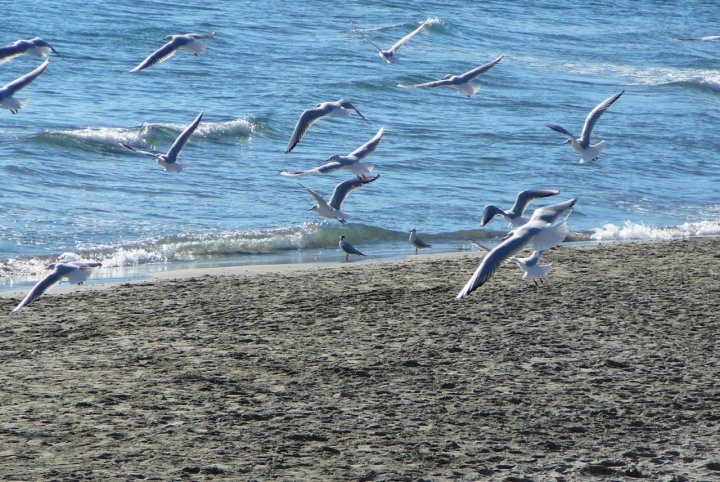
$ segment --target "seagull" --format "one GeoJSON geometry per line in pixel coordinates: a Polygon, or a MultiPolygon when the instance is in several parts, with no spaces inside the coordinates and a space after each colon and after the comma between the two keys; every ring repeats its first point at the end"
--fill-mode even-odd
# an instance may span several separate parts
{"type": "Polygon", "coordinates": [[[506,211],[499,208],[494,205],[488,205],[485,207],[481,221],[481,226],[485,226],[490,221],[497,215],[501,215],[505,217],[512,227],[518,227],[527,222],[529,218],[524,218],[523,214],[527,206],[532,200],[560,194],[558,190],[546,189],[528,189],[518,193],[514,203],[510,211],[506,211]]]}
{"type": "Polygon", "coordinates": [[[199,124],[203,115],[202,111],[194,120],[176,139],[168,151],[164,154],[157,152],[150,152],[138,149],[124,143],[119,144],[130,150],[155,158],[158,164],[163,167],[165,171],[181,172],[186,168],[188,164],[181,164],[177,162],[177,157],[199,124]]]}
{"type": "Polygon", "coordinates": [[[710,35],[706,36],[690,38],[678,38],[675,40],[684,41],[720,41],[720,35],[710,35]]]}
{"type": "Polygon", "coordinates": [[[521,279],[532,279],[536,286],[538,286],[538,280],[543,281],[551,269],[551,265],[547,264],[543,265],[539,264],[539,258],[544,251],[536,251],[538,250],[532,252],[531,256],[523,258],[520,258],[513,256],[510,259],[517,264],[517,266],[523,269],[524,273],[521,279]]]}
{"type": "Polygon", "coordinates": [[[415,248],[417,254],[419,254],[419,249],[429,248],[433,245],[428,244],[423,241],[417,236],[416,230],[414,227],[411,231],[409,239],[410,244],[415,248]]]}
{"type": "Polygon", "coordinates": [[[350,242],[347,240],[345,235],[340,235],[339,246],[346,254],[346,261],[349,261],[349,255],[351,254],[361,256],[366,256],[364,254],[352,246],[350,242]]]}
{"type": "MultiPolygon", "coordinates": [[[[457,300],[463,299],[490,279],[497,269],[508,259],[531,242],[535,251],[542,251],[558,245],[564,240],[568,232],[567,218],[554,226],[541,212],[537,216],[533,215],[527,223],[513,230],[505,237],[503,241],[486,255],[470,279],[455,298],[457,300]]],[[[576,199],[570,199],[571,205],[575,203],[576,199]]]]}
{"type": "Polygon", "coordinates": [[[459,75],[448,74],[442,79],[425,83],[408,85],[398,83],[398,87],[405,88],[428,88],[433,87],[448,86],[456,88],[458,92],[467,97],[471,96],[479,91],[480,87],[471,83],[475,78],[493,67],[504,58],[504,54],[490,62],[459,75]]]}
{"type": "Polygon", "coordinates": [[[590,139],[593,128],[601,116],[624,92],[624,90],[613,95],[595,107],[586,117],[580,139],[576,138],[573,134],[561,126],[553,124],[547,124],[548,127],[569,137],[565,143],[570,143],[576,152],[581,155],[581,164],[591,161],[595,161],[604,147],[605,140],[591,146],[590,139]]]}
{"type": "Polygon", "coordinates": [[[91,268],[102,266],[100,262],[73,262],[69,263],[54,263],[47,266],[54,270],[35,285],[28,293],[25,297],[11,312],[15,312],[39,298],[45,291],[64,277],[71,283],[80,285],[91,275],[91,268]]]}
{"type": "Polygon", "coordinates": [[[352,170],[353,174],[359,177],[366,177],[373,168],[373,164],[360,161],[374,152],[384,133],[384,129],[382,126],[373,138],[347,155],[334,155],[327,159],[325,164],[305,171],[282,171],[281,174],[285,176],[300,176],[308,174],[322,174],[341,169],[345,169],[352,170]]]}
{"type": "Polygon", "coordinates": [[[152,53],[144,60],[129,72],[136,72],[165,61],[174,56],[180,48],[184,48],[193,55],[198,55],[207,49],[207,40],[214,37],[215,32],[204,34],[191,33],[180,35],[171,35],[164,37],[165,44],[161,47],[152,53]]]}
{"type": "Polygon", "coordinates": [[[391,63],[397,60],[397,50],[422,30],[428,23],[430,19],[426,19],[415,29],[396,42],[390,49],[384,50],[359,30],[355,28],[352,30],[358,33],[368,42],[376,48],[380,57],[388,63],[391,63]]]}
{"type": "Polygon", "coordinates": [[[14,98],[13,96],[16,92],[30,84],[34,80],[42,73],[43,73],[49,64],[49,59],[44,61],[41,65],[29,73],[7,84],[0,89],[0,107],[7,109],[13,114],[17,114],[22,107],[27,104],[27,100],[14,98]]]}
{"type": "Polygon", "coordinates": [[[59,56],[61,55],[46,41],[39,37],[36,37],[29,40],[18,40],[9,45],[4,47],[0,47],[0,64],[3,64],[16,57],[24,54],[34,58],[43,58],[48,56],[51,52],[59,56]]]}
{"type": "Polygon", "coordinates": [[[311,126],[316,122],[326,115],[341,116],[348,116],[353,111],[364,120],[367,121],[362,115],[350,102],[340,98],[338,101],[330,102],[323,102],[318,104],[313,108],[308,109],[303,112],[298,120],[286,149],[285,154],[289,153],[297,144],[311,126]]]}
{"type": "Polygon", "coordinates": [[[379,178],[379,175],[371,177],[361,178],[353,177],[336,185],[329,204],[319,195],[311,189],[301,184],[300,185],[308,191],[316,200],[318,204],[312,206],[309,210],[317,211],[320,216],[332,219],[336,219],[342,223],[346,223],[350,215],[341,211],[342,205],[349,193],[353,190],[363,185],[374,181],[379,178]]]}

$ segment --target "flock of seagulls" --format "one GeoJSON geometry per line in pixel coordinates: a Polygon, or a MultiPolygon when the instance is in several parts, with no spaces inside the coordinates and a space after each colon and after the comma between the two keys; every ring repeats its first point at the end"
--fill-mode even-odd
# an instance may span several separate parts
{"type": "MultiPolygon", "coordinates": [[[[524,270],[523,279],[542,280],[550,270],[550,266],[538,263],[543,252],[560,244],[568,233],[567,216],[562,222],[554,223],[562,213],[571,211],[576,202],[574,198],[563,202],[538,208],[528,217],[523,217],[527,205],[534,200],[557,195],[559,191],[551,189],[529,189],[519,193],[513,206],[507,212],[491,204],[485,207],[480,223],[483,227],[496,216],[503,216],[513,228],[499,245],[489,251],[471,277],[456,297],[461,300],[486,283],[503,263],[512,261],[524,270]],[[534,250],[529,257],[521,258],[514,255],[530,244],[534,250]]],[[[372,163],[365,161],[377,148],[385,132],[382,126],[371,139],[347,155],[332,155],[323,165],[300,171],[281,171],[284,176],[302,176],[310,174],[324,174],[342,170],[350,170],[354,176],[337,184],[329,201],[307,186],[300,184],[317,202],[308,209],[326,218],[346,223],[351,215],[341,209],[350,192],[379,179],[380,175],[370,175],[374,168],[372,163]]],[[[182,49],[196,56],[206,51],[209,40],[216,36],[214,32],[165,36],[164,44],[128,72],[137,73],[172,58],[182,49]]],[[[576,137],[568,130],[556,124],[547,124],[550,128],[568,137],[566,141],[581,155],[581,163],[596,161],[605,143],[590,144],[592,130],[603,113],[624,94],[622,90],[600,103],[587,115],[580,137],[576,137]]],[[[320,103],[302,112],[289,139],[285,153],[291,153],[314,124],[325,117],[357,115],[361,119],[368,122],[353,104],[345,99],[320,103]]],[[[53,271],[35,285],[13,311],[17,311],[33,302],[52,285],[66,277],[71,283],[81,284],[100,263],[58,263],[47,266],[53,271]]],[[[411,85],[397,84],[401,88],[422,88],[451,87],[468,98],[480,91],[475,79],[500,63],[505,56],[501,55],[491,61],[458,75],[449,74],[441,79],[411,85]]],[[[188,165],[177,162],[179,155],[202,120],[202,111],[180,134],[166,153],[145,151],[123,143],[123,148],[154,158],[165,171],[182,172],[188,165]]],[[[39,67],[0,88],[0,106],[16,114],[27,101],[13,97],[17,92],[30,84],[47,69],[50,60],[46,59],[39,67]]],[[[20,40],[0,49],[0,65],[20,55],[41,58],[59,54],[49,43],[37,37],[30,40],[20,40]]],[[[379,57],[389,63],[397,61],[399,49],[412,39],[428,25],[428,18],[386,50],[381,48],[351,22],[352,30],[377,49],[379,57]]],[[[365,256],[342,235],[338,244],[348,260],[350,255],[365,256]]],[[[414,227],[408,240],[417,253],[432,246],[420,239],[414,227]]],[[[715,40],[709,37],[686,40],[715,40]]]]}

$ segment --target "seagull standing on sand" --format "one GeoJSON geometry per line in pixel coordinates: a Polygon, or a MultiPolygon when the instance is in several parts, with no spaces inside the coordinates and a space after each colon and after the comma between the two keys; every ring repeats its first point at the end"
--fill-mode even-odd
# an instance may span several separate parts
{"type": "MultiPolygon", "coordinates": [[[[463,299],[488,281],[504,262],[531,242],[535,251],[542,251],[558,245],[564,240],[568,232],[567,219],[555,225],[540,213],[537,217],[534,213],[530,220],[525,224],[513,230],[505,237],[503,241],[486,255],[470,279],[455,298],[457,300],[463,299]]],[[[576,200],[572,199],[568,201],[571,208],[576,200]]]]}
{"type": "Polygon", "coordinates": [[[285,176],[301,176],[307,174],[322,174],[341,169],[345,169],[352,170],[353,174],[359,177],[365,177],[373,170],[373,164],[360,161],[374,152],[382,137],[385,129],[381,127],[372,139],[367,142],[347,155],[334,155],[327,159],[325,164],[305,171],[282,171],[281,174],[285,176]]]}
{"type": "Polygon", "coordinates": [[[191,136],[198,126],[203,116],[203,112],[201,112],[194,120],[176,139],[170,148],[165,154],[157,152],[150,152],[138,149],[124,143],[119,143],[124,147],[130,150],[155,158],[158,164],[163,167],[165,171],[182,172],[187,166],[187,164],[181,164],[177,162],[178,155],[188,141],[191,136]]]}
{"type": "Polygon", "coordinates": [[[415,29],[396,42],[390,49],[384,50],[366,36],[359,30],[355,28],[352,30],[358,33],[368,42],[377,49],[380,57],[388,63],[391,63],[397,60],[397,50],[416,35],[418,33],[427,25],[430,19],[426,19],[415,29]]]}
{"type": "Polygon", "coordinates": [[[297,122],[286,149],[285,154],[289,153],[298,143],[312,125],[323,117],[328,115],[335,116],[349,116],[351,112],[354,112],[364,120],[367,121],[364,117],[350,102],[340,98],[338,101],[330,102],[323,102],[318,104],[313,108],[308,109],[303,112],[297,122]]]}
{"type": "Polygon", "coordinates": [[[191,33],[180,35],[171,35],[164,37],[165,44],[157,50],[152,53],[144,60],[130,71],[131,73],[140,71],[144,69],[167,60],[174,56],[181,47],[196,56],[203,52],[207,49],[207,41],[215,36],[215,32],[204,34],[191,33]]]}
{"type": "Polygon", "coordinates": [[[7,109],[13,114],[17,114],[20,109],[27,104],[27,100],[13,97],[15,93],[28,85],[42,73],[43,73],[49,64],[49,59],[44,61],[41,65],[32,71],[0,88],[0,107],[7,109]]]}
{"type": "Polygon", "coordinates": [[[60,54],[46,41],[39,37],[36,37],[29,40],[18,40],[9,45],[4,47],[0,47],[0,64],[3,64],[16,57],[24,54],[34,58],[43,58],[49,56],[50,52],[60,56],[60,54]]]}
{"type": "Polygon", "coordinates": [[[346,254],[346,261],[349,261],[349,255],[351,254],[361,256],[366,256],[364,254],[352,246],[352,244],[347,240],[345,235],[340,235],[339,246],[346,254]]]}
{"type": "Polygon", "coordinates": [[[47,267],[54,270],[35,285],[28,293],[25,297],[12,311],[12,313],[30,304],[38,298],[49,288],[63,278],[66,277],[70,283],[79,285],[89,278],[92,268],[101,266],[100,262],[74,262],[70,263],[53,263],[47,267]]]}
{"type": "Polygon", "coordinates": [[[308,191],[316,200],[318,204],[312,206],[309,210],[315,211],[322,216],[331,219],[336,219],[342,223],[346,223],[350,215],[341,211],[342,204],[351,191],[363,185],[374,181],[379,178],[379,175],[371,177],[360,178],[354,177],[336,185],[329,203],[327,202],[319,195],[311,189],[301,184],[300,185],[308,191]]]}
{"type": "Polygon", "coordinates": [[[538,280],[543,281],[551,269],[551,265],[547,264],[543,265],[539,264],[539,258],[544,251],[536,251],[538,250],[532,252],[531,256],[523,258],[520,258],[513,256],[510,259],[518,265],[524,272],[522,279],[532,279],[536,286],[538,286],[538,280]]]}
{"type": "Polygon", "coordinates": [[[484,209],[481,221],[481,226],[485,226],[490,221],[497,215],[501,215],[506,218],[512,227],[518,227],[527,222],[529,218],[524,218],[523,214],[527,206],[532,200],[560,194],[558,190],[546,189],[530,189],[519,192],[517,196],[515,202],[508,212],[493,205],[487,205],[484,209]]]}
{"type": "Polygon", "coordinates": [[[415,246],[416,254],[419,254],[419,250],[432,247],[432,245],[426,243],[420,239],[417,235],[416,229],[414,227],[410,233],[409,242],[414,248],[415,246]]]}
{"type": "Polygon", "coordinates": [[[554,124],[547,124],[548,127],[569,137],[565,142],[571,144],[575,151],[581,155],[581,164],[591,161],[596,161],[606,142],[602,141],[593,145],[589,144],[592,131],[599,118],[624,92],[624,90],[613,95],[595,107],[586,117],[580,138],[576,138],[573,134],[561,126],[554,124]]]}
{"type": "Polygon", "coordinates": [[[398,83],[398,87],[405,88],[427,88],[447,86],[456,88],[458,92],[467,97],[471,96],[479,91],[480,87],[471,82],[481,74],[492,68],[504,58],[504,54],[490,62],[459,75],[448,74],[442,79],[425,83],[408,85],[398,83]]]}

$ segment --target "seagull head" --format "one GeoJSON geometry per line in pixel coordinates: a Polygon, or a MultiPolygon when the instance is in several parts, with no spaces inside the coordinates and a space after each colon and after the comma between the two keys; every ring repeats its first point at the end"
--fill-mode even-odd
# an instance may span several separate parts
{"type": "Polygon", "coordinates": [[[314,205],[307,210],[314,211],[319,211],[319,205],[316,204],[314,205]]]}
{"type": "Polygon", "coordinates": [[[346,237],[345,235],[341,235],[340,238],[341,241],[345,239],[346,237]]]}

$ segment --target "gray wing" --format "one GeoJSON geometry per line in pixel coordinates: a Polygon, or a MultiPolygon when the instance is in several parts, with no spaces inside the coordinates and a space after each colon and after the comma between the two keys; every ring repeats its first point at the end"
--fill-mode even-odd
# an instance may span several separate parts
{"type": "Polygon", "coordinates": [[[419,247],[426,248],[432,247],[432,245],[427,243],[422,240],[416,235],[414,238],[413,243],[415,245],[419,247]]]}
{"type": "Polygon", "coordinates": [[[165,61],[174,56],[177,52],[179,47],[188,41],[188,39],[183,39],[179,37],[174,38],[152,53],[144,60],[129,72],[137,72],[151,66],[165,61]]]}
{"type": "Polygon", "coordinates": [[[350,21],[351,26],[352,24],[352,28],[351,30],[357,33],[365,40],[373,46],[380,52],[382,53],[383,49],[374,42],[356,27],[352,21],[350,21]]]}
{"type": "Polygon", "coordinates": [[[720,39],[720,35],[710,35],[708,36],[697,37],[689,38],[678,38],[675,40],[684,41],[719,41],[720,39]]]}
{"type": "Polygon", "coordinates": [[[322,174],[332,172],[345,166],[342,163],[333,161],[314,168],[302,171],[291,171],[283,170],[280,174],[284,176],[288,176],[292,177],[301,176],[308,174],[322,174]]]}
{"type": "Polygon", "coordinates": [[[363,178],[354,177],[338,184],[334,190],[330,202],[328,203],[330,207],[335,209],[340,210],[343,203],[351,191],[363,185],[374,181],[379,178],[379,174],[373,177],[363,178]]]}
{"type": "Polygon", "coordinates": [[[312,125],[324,116],[328,114],[331,111],[326,107],[322,107],[319,105],[314,108],[308,109],[302,113],[297,122],[286,149],[285,154],[289,153],[298,143],[312,125]]]}
{"type": "Polygon", "coordinates": [[[403,37],[394,44],[389,50],[394,53],[402,46],[408,41],[412,38],[421,30],[425,27],[426,23],[424,20],[421,25],[403,37]]]}
{"type": "Polygon", "coordinates": [[[585,148],[589,146],[590,142],[591,133],[595,125],[603,113],[624,93],[624,90],[613,95],[598,105],[590,112],[586,118],[583,128],[579,143],[585,148]]]}
{"type": "Polygon", "coordinates": [[[468,82],[474,79],[474,78],[492,68],[504,58],[504,53],[494,60],[457,76],[463,82],[468,82]]]}
{"type": "Polygon", "coordinates": [[[62,57],[57,50],[53,47],[46,41],[40,37],[36,37],[30,40],[35,46],[39,47],[43,47],[48,49],[55,54],[61,57],[62,57]]]}
{"type": "Polygon", "coordinates": [[[120,143],[120,145],[128,149],[157,159],[160,155],[159,153],[155,153],[138,149],[131,146],[125,143],[120,143]]]}
{"type": "Polygon", "coordinates": [[[364,254],[352,246],[348,241],[344,240],[342,240],[341,244],[342,248],[346,253],[358,255],[362,256],[366,256],[364,254]]]}
{"type": "Polygon", "coordinates": [[[424,83],[406,85],[408,84],[397,84],[397,87],[406,88],[428,88],[453,85],[458,83],[457,77],[449,77],[441,79],[424,83]]]}
{"type": "Polygon", "coordinates": [[[568,200],[560,203],[559,203],[538,208],[534,211],[530,219],[530,222],[535,221],[543,221],[550,224],[554,223],[559,216],[565,211],[574,207],[577,200],[575,197],[568,200]]]}
{"type": "Polygon", "coordinates": [[[494,205],[487,205],[484,209],[483,214],[481,220],[481,226],[484,226],[490,221],[498,214],[504,214],[503,210],[494,205]]]}
{"type": "Polygon", "coordinates": [[[506,260],[519,251],[529,242],[534,232],[528,229],[524,229],[520,228],[510,237],[497,246],[486,255],[470,279],[455,298],[457,300],[464,299],[471,293],[488,281],[506,260]]]}
{"type": "Polygon", "coordinates": [[[205,33],[201,34],[195,33],[186,34],[183,36],[190,38],[194,40],[203,39],[213,39],[216,34],[216,32],[213,32],[209,33],[205,33]]]}
{"type": "Polygon", "coordinates": [[[545,189],[529,189],[521,192],[517,195],[515,202],[511,209],[514,214],[519,217],[522,216],[527,206],[532,200],[552,196],[559,194],[559,190],[545,189]]]}
{"type": "Polygon", "coordinates": [[[49,64],[49,59],[44,61],[41,65],[32,71],[17,79],[9,83],[2,88],[12,95],[17,91],[27,86],[45,70],[49,64]]]}
{"type": "Polygon", "coordinates": [[[62,277],[67,273],[58,265],[53,271],[35,285],[28,293],[25,297],[12,311],[12,313],[31,303],[41,296],[46,290],[56,283],[60,281],[62,277]]]}
{"type": "Polygon", "coordinates": [[[314,191],[308,187],[302,184],[300,184],[303,188],[307,190],[315,199],[319,205],[329,207],[325,200],[318,194],[314,191]]]}
{"type": "Polygon", "coordinates": [[[354,156],[357,160],[361,160],[371,154],[375,150],[379,143],[384,133],[384,127],[381,127],[372,139],[367,142],[352,152],[349,156],[354,156]]]}
{"type": "Polygon", "coordinates": [[[3,64],[18,56],[22,55],[27,49],[27,42],[23,41],[17,41],[10,45],[0,48],[0,64],[3,64]]]}
{"type": "Polygon", "coordinates": [[[555,131],[570,137],[575,138],[575,137],[571,132],[564,128],[558,125],[554,124],[547,124],[545,125],[555,131]]]}
{"type": "Polygon", "coordinates": [[[190,137],[198,126],[203,116],[203,112],[200,112],[194,120],[176,139],[173,144],[168,151],[166,155],[168,162],[175,162],[180,152],[187,142],[190,137]]]}

